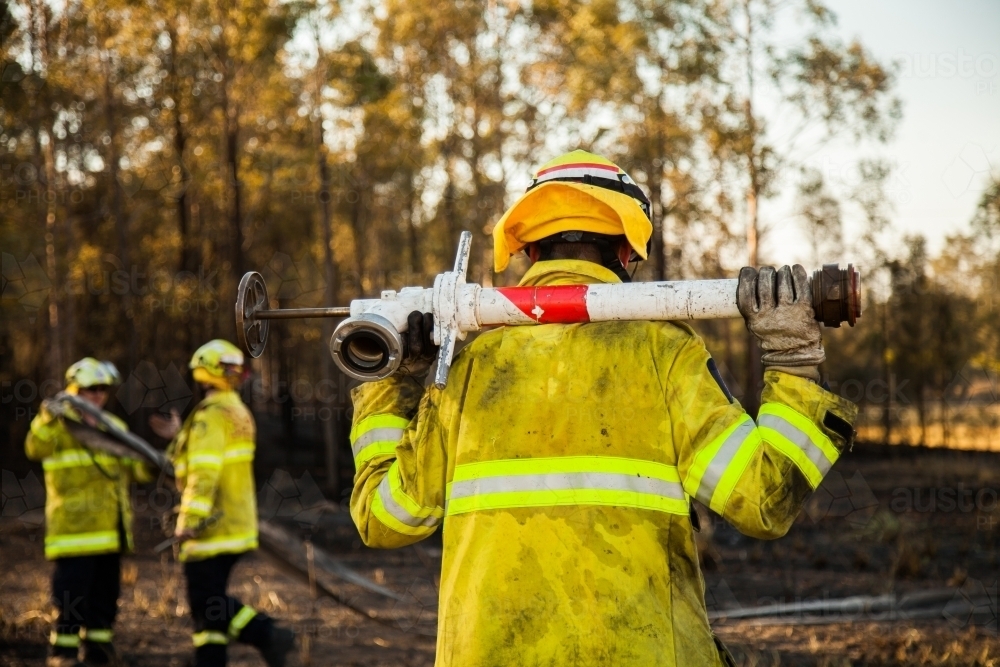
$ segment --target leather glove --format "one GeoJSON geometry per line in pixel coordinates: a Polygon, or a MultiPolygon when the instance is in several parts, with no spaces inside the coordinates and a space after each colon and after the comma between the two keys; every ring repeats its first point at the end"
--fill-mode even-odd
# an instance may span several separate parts
{"type": "Polygon", "coordinates": [[[407,316],[407,330],[403,336],[403,360],[399,370],[399,374],[421,377],[426,375],[436,358],[439,346],[434,343],[432,338],[433,324],[433,314],[414,311],[407,316]]]}
{"type": "Polygon", "coordinates": [[[806,271],[800,264],[790,268],[787,264],[777,271],[772,267],[763,267],[758,271],[751,267],[741,269],[739,277],[737,305],[746,322],[747,327],[759,341],[763,352],[762,361],[765,368],[777,369],[818,380],[818,365],[826,359],[822,344],[820,326],[815,317],[811,302],[811,291],[806,271]]]}

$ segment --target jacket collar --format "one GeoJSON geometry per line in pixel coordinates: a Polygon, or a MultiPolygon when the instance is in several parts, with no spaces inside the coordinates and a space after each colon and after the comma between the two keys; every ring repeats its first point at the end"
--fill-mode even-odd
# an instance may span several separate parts
{"type": "Polygon", "coordinates": [[[591,261],[562,259],[556,260],[538,261],[527,271],[519,282],[519,286],[573,285],[578,284],[605,283],[618,283],[622,281],[610,270],[591,261]]]}
{"type": "Polygon", "coordinates": [[[205,407],[209,405],[226,402],[231,402],[235,396],[238,400],[239,394],[233,390],[217,390],[210,395],[202,399],[198,407],[205,407]]]}

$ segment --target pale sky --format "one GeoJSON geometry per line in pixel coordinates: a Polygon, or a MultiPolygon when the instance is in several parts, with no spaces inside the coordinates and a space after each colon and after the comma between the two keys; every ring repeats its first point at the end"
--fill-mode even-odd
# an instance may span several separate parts
{"type": "MultiPolygon", "coordinates": [[[[887,190],[892,208],[893,238],[901,238],[903,234],[922,233],[928,238],[932,252],[940,250],[947,235],[966,230],[991,172],[1000,178],[1000,0],[958,0],[949,3],[938,0],[827,0],[827,4],[839,17],[835,31],[845,42],[857,37],[881,62],[898,64],[896,94],[903,102],[903,117],[889,145],[857,147],[838,141],[809,155],[805,165],[821,170],[837,197],[843,197],[856,177],[855,167],[860,157],[880,157],[896,166],[887,190]]],[[[794,214],[794,190],[791,180],[778,197],[761,203],[761,220],[777,232],[763,239],[763,259],[783,262],[808,260],[810,253],[794,214]]],[[[857,210],[844,209],[846,256],[823,258],[828,261],[858,261],[852,242],[860,223],[857,210]]],[[[793,42],[802,40],[793,22],[780,31],[793,42]]]]}
{"type": "MultiPolygon", "coordinates": [[[[898,61],[897,93],[903,103],[903,117],[893,141],[879,153],[896,164],[896,173],[889,187],[894,207],[893,224],[898,232],[922,233],[929,238],[931,250],[940,250],[946,235],[966,230],[991,171],[1000,178],[1000,0],[959,0],[953,3],[930,0],[827,0],[839,18],[839,34],[846,40],[858,37],[882,62],[898,61]]],[[[844,150],[830,149],[829,155],[817,157],[837,165],[837,157],[846,157],[844,150]]],[[[850,220],[845,226],[850,235],[850,220]]]]}

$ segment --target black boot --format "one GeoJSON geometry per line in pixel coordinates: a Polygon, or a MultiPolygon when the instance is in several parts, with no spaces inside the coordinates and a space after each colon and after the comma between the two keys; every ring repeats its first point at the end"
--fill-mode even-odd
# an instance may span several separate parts
{"type": "Polygon", "coordinates": [[[262,656],[269,667],[289,667],[297,663],[296,648],[296,633],[290,629],[272,625],[270,629],[270,636],[266,648],[261,650],[262,656]]]}
{"type": "Polygon", "coordinates": [[[89,641],[85,639],[82,644],[83,654],[83,662],[89,667],[127,667],[127,663],[124,660],[117,652],[112,644],[108,642],[97,642],[89,641]]]}

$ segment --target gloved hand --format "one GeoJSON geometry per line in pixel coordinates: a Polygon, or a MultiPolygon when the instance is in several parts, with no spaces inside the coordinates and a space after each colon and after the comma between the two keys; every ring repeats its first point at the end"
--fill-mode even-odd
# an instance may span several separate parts
{"type": "Polygon", "coordinates": [[[822,345],[820,328],[811,305],[811,292],[807,273],[801,265],[786,266],[777,271],[772,267],[763,267],[758,271],[751,267],[741,269],[739,277],[737,305],[749,329],[759,341],[763,351],[762,360],[764,367],[781,370],[819,381],[817,366],[825,360],[825,352],[822,345]]]}
{"type": "Polygon", "coordinates": [[[433,327],[433,314],[414,311],[408,315],[407,321],[408,327],[403,336],[404,347],[402,364],[399,370],[399,374],[423,377],[429,371],[431,364],[435,361],[439,347],[433,341],[432,335],[433,327]]]}

